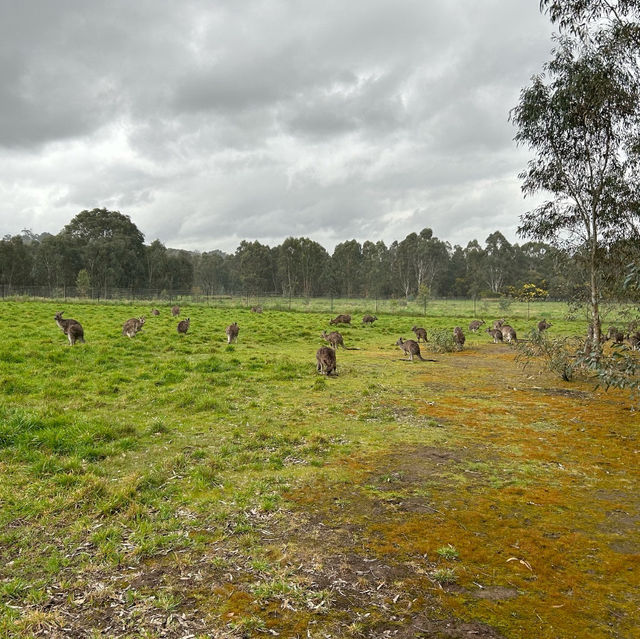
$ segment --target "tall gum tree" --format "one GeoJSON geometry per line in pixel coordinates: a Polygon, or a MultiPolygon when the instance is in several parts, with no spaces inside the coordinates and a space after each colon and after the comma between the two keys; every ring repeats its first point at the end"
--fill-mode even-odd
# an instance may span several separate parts
{"type": "Polygon", "coordinates": [[[601,278],[607,250],[620,241],[639,236],[638,158],[640,151],[640,98],[637,49],[632,40],[620,36],[620,29],[605,25],[587,34],[580,24],[579,35],[561,35],[557,37],[552,59],[544,67],[544,73],[532,77],[532,84],[521,92],[520,101],[509,116],[517,128],[516,143],[530,147],[535,155],[521,175],[524,196],[541,192],[550,195],[550,199],[521,217],[520,234],[567,248],[573,254],[586,256],[593,344],[599,349],[601,332],[600,327],[601,278]]]}

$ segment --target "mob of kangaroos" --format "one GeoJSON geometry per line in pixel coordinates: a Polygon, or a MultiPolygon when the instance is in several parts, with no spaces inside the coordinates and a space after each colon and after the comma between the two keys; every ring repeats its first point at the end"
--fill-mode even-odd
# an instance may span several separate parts
{"type": "Polygon", "coordinates": [[[54,317],[56,323],[67,337],[71,346],[75,345],[77,341],[84,343],[84,332],[80,323],[74,319],[63,319],[62,314],[64,312],[57,312],[54,317]]]}

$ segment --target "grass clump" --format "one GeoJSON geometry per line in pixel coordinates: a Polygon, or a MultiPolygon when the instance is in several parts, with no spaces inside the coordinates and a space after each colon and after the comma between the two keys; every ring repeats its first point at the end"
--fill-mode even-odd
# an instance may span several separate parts
{"type": "Polygon", "coordinates": [[[460,555],[458,550],[450,544],[445,545],[447,546],[443,546],[437,549],[437,554],[444,559],[452,561],[454,560],[458,560],[460,555]]]}

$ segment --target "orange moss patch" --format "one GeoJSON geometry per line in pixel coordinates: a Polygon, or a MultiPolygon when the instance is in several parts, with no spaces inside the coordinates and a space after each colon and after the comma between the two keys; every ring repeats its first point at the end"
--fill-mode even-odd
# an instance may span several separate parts
{"type": "MultiPolygon", "coordinates": [[[[640,621],[640,487],[638,430],[640,417],[629,409],[629,398],[620,392],[604,393],[585,383],[570,384],[523,373],[513,362],[513,352],[490,349],[490,358],[480,350],[443,358],[437,371],[421,372],[407,392],[431,402],[413,402],[417,414],[443,424],[450,448],[437,451],[414,446],[350,464],[357,472],[355,487],[326,483],[293,498],[301,507],[305,503],[325,525],[332,521],[336,529],[357,539],[362,552],[397,567],[407,588],[438,598],[442,614],[483,621],[514,639],[573,637],[595,638],[636,636],[640,621]],[[455,585],[437,585],[437,568],[453,568],[455,585]],[[437,551],[449,543],[459,553],[458,561],[446,561],[437,551]],[[460,367],[472,366],[461,376],[460,367]]],[[[406,405],[407,398],[395,398],[399,410],[406,405]]]]}

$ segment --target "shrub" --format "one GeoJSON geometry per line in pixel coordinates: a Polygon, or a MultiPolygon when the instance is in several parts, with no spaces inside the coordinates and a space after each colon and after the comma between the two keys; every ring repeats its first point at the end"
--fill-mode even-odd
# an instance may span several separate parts
{"type": "Polygon", "coordinates": [[[452,352],[458,350],[457,345],[454,341],[452,332],[446,329],[439,329],[431,332],[429,346],[430,350],[437,353],[452,352]]]}
{"type": "Polygon", "coordinates": [[[580,356],[582,352],[583,341],[573,337],[562,337],[552,338],[534,329],[528,334],[527,339],[518,342],[516,360],[525,368],[535,361],[541,361],[543,368],[567,381],[571,381],[582,362],[580,356]]]}

